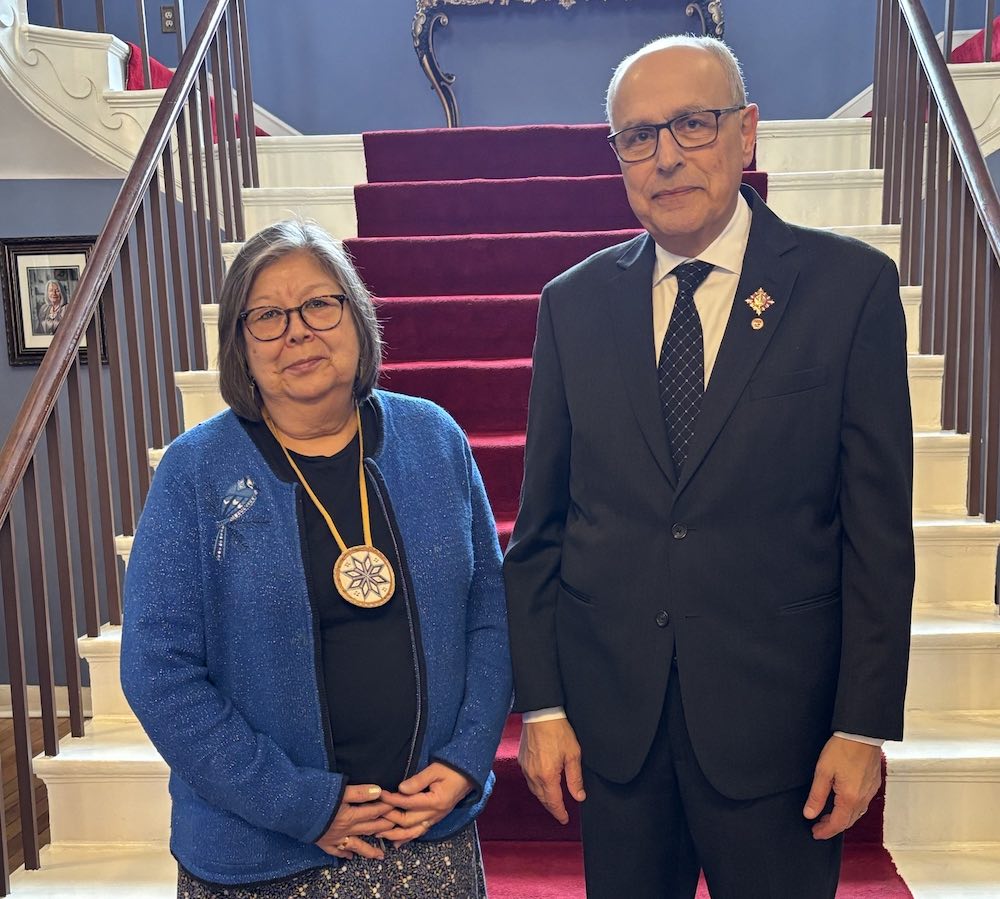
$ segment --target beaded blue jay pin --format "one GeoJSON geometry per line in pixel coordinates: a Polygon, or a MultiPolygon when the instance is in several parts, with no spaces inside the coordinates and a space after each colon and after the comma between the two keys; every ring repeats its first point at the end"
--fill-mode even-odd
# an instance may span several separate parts
{"type": "Polygon", "coordinates": [[[234,523],[245,515],[255,503],[258,495],[258,491],[251,477],[244,477],[233,484],[227,491],[222,502],[222,518],[217,524],[218,529],[214,545],[213,556],[218,561],[222,561],[225,552],[227,531],[227,526],[234,523]]]}

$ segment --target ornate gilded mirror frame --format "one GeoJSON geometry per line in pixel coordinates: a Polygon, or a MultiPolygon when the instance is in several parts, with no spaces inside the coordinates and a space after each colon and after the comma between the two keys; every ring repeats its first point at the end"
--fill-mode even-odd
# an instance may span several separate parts
{"type": "MultiPolygon", "coordinates": [[[[453,6],[472,6],[499,3],[502,7],[514,2],[534,4],[539,0],[417,0],[417,10],[412,24],[413,44],[421,68],[430,82],[444,109],[447,127],[456,127],[460,124],[457,100],[452,86],[457,78],[454,74],[443,72],[437,61],[434,50],[434,30],[437,25],[447,26],[448,16],[442,7],[453,6]]],[[[688,16],[700,18],[702,33],[721,39],[724,34],[723,0],[693,0],[687,3],[685,11],[688,16]]],[[[576,4],[579,0],[556,0],[562,8],[568,9],[576,4]]]]}

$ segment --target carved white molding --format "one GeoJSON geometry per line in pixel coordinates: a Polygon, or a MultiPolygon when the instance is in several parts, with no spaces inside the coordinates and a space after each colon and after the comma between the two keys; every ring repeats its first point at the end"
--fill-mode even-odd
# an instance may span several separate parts
{"type": "MultiPolygon", "coordinates": [[[[27,20],[26,0],[0,0],[0,118],[4,121],[7,138],[0,136],[0,177],[119,177],[129,169],[164,91],[124,91],[128,46],[113,35],[96,34],[32,25],[27,20]]],[[[272,134],[296,134],[296,130],[255,104],[258,124],[272,134]]]]}

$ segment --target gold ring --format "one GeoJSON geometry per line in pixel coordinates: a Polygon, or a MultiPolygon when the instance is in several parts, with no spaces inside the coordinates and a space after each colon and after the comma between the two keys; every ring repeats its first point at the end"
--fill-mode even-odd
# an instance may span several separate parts
{"type": "Polygon", "coordinates": [[[344,838],[336,845],[336,849],[340,851],[346,850],[348,846],[350,840],[350,836],[344,838]]]}

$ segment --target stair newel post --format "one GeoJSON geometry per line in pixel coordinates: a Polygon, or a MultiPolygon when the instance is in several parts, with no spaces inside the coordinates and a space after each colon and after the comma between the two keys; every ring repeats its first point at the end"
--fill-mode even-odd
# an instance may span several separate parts
{"type": "Polygon", "coordinates": [[[23,484],[27,544],[36,656],[44,752],[50,756],[58,755],[58,737],[56,719],[54,676],[51,647],[52,640],[48,606],[49,596],[45,557],[45,543],[39,496],[37,457],[33,457],[25,473],[23,484]]]}
{"type": "Polygon", "coordinates": [[[943,56],[946,62],[950,59],[953,46],[955,18],[955,0],[946,0],[945,9],[945,21],[943,39],[943,56]]]}
{"type": "Polygon", "coordinates": [[[120,585],[119,568],[115,544],[116,527],[114,519],[112,498],[115,487],[111,472],[107,435],[106,407],[101,357],[101,338],[98,317],[96,313],[87,327],[87,354],[94,455],[96,469],[95,484],[101,540],[99,553],[110,622],[116,625],[121,623],[120,608],[120,585]]]}
{"type": "Polygon", "coordinates": [[[147,21],[145,9],[144,0],[136,0],[136,6],[139,41],[139,45],[142,51],[143,57],[143,89],[150,90],[152,81],[151,74],[151,66],[149,49],[147,21]]]}
{"type": "MultiPolygon", "coordinates": [[[[115,448],[118,483],[119,512],[122,532],[129,535],[133,532],[135,523],[132,463],[125,417],[125,385],[121,360],[120,338],[118,329],[119,303],[123,292],[113,290],[113,282],[109,281],[109,290],[103,312],[109,367],[111,394],[111,407],[113,427],[113,444],[115,448]]],[[[120,253],[125,251],[124,245],[120,253]]]]}
{"type": "MultiPolygon", "coordinates": [[[[228,10],[221,21],[213,57],[220,65],[216,75],[217,81],[221,81],[222,93],[222,119],[225,125],[227,166],[231,185],[235,232],[235,240],[244,241],[246,237],[241,195],[241,184],[235,114],[233,107],[233,80],[230,56],[230,41],[229,36],[230,16],[228,10]]],[[[222,146],[220,142],[220,156],[222,146]]]]}
{"type": "Polygon", "coordinates": [[[77,650],[77,626],[75,592],[70,553],[69,521],[63,467],[60,414],[58,409],[54,409],[46,425],[46,447],[48,455],[48,470],[52,511],[63,657],[66,673],[69,713],[72,736],[80,737],[84,736],[84,729],[80,659],[77,650]]]}
{"type": "MultiPolygon", "coordinates": [[[[198,139],[202,132],[200,108],[200,88],[192,91],[189,98],[188,109],[189,134],[191,147],[192,177],[194,198],[193,219],[199,250],[198,255],[200,282],[199,304],[211,301],[213,295],[213,282],[215,267],[214,258],[218,250],[217,241],[211,238],[210,224],[211,220],[207,205],[203,150],[204,142],[198,139]]],[[[196,340],[196,348],[203,345],[203,341],[196,340]]],[[[201,363],[200,368],[206,367],[201,363]]]]}
{"type": "Polygon", "coordinates": [[[188,104],[180,113],[176,125],[178,151],[177,155],[179,176],[181,187],[181,211],[185,241],[187,272],[187,298],[192,326],[190,336],[192,346],[191,367],[203,370],[206,366],[204,356],[204,342],[201,332],[200,299],[201,289],[199,277],[198,237],[200,230],[198,212],[194,205],[191,166],[191,155],[193,146],[188,133],[187,116],[191,108],[188,104]]]}
{"type": "Polygon", "coordinates": [[[872,129],[870,147],[870,168],[877,169],[883,167],[884,161],[886,88],[888,76],[887,65],[889,8],[889,0],[878,0],[876,19],[875,68],[873,83],[872,129]]]}
{"type": "MultiPolygon", "coordinates": [[[[164,237],[161,180],[159,170],[154,170],[147,198],[150,206],[151,238],[156,283],[155,292],[155,315],[147,315],[146,319],[155,325],[154,329],[159,340],[164,403],[166,416],[164,443],[174,438],[181,431],[177,392],[174,379],[173,324],[170,314],[169,294],[172,286],[168,283],[166,264],[166,253],[164,237]]],[[[153,302],[148,309],[152,313],[153,302]]]]}
{"type": "Polygon", "coordinates": [[[987,413],[986,402],[986,372],[988,339],[988,275],[992,257],[986,232],[977,216],[975,224],[975,260],[971,301],[973,309],[973,335],[970,347],[971,352],[970,441],[970,452],[967,502],[969,515],[980,515],[983,510],[983,443],[987,413]]]}
{"type": "Polygon", "coordinates": [[[137,305],[134,280],[133,257],[133,238],[129,234],[122,246],[119,259],[121,267],[122,305],[125,344],[128,358],[132,424],[137,460],[136,468],[138,492],[138,508],[142,507],[150,485],[150,474],[148,462],[148,445],[145,405],[145,381],[140,360],[140,345],[137,317],[137,305]]]}
{"type": "Polygon", "coordinates": [[[961,270],[962,208],[965,184],[959,161],[952,147],[951,164],[951,176],[949,184],[949,209],[948,242],[945,337],[945,363],[943,384],[942,427],[946,430],[954,429],[956,424],[957,405],[956,389],[959,348],[959,314],[962,298],[960,294],[961,270]]]}
{"type": "Polygon", "coordinates": [[[956,363],[956,431],[961,434],[968,434],[970,430],[971,402],[971,369],[973,353],[973,323],[975,304],[973,289],[974,274],[977,262],[975,253],[978,219],[971,190],[965,189],[962,194],[962,232],[960,258],[960,284],[958,294],[960,302],[958,352],[956,363]]]}
{"type": "Polygon", "coordinates": [[[170,294],[174,311],[178,354],[177,361],[180,370],[190,370],[189,324],[187,316],[188,305],[185,301],[185,287],[182,266],[180,232],[178,222],[177,193],[173,157],[174,141],[170,140],[162,156],[163,179],[165,191],[165,207],[167,227],[167,246],[170,250],[171,271],[170,276],[171,289],[170,294]]]}
{"type": "Polygon", "coordinates": [[[210,52],[214,97],[215,147],[219,169],[219,186],[221,193],[225,240],[230,241],[237,240],[234,215],[234,202],[230,169],[230,136],[227,97],[229,89],[222,73],[220,43],[223,29],[220,27],[212,44],[210,52]]]}
{"type": "Polygon", "coordinates": [[[904,285],[916,284],[916,275],[919,268],[919,209],[921,200],[924,128],[924,116],[926,108],[926,89],[916,48],[911,42],[907,42],[907,97],[904,128],[902,170],[900,182],[901,192],[901,220],[902,224],[900,270],[904,285]]]}
{"type": "Polygon", "coordinates": [[[997,521],[1000,516],[1000,260],[991,254],[989,273],[989,287],[986,304],[988,311],[984,324],[989,340],[989,372],[985,406],[988,411],[986,432],[984,517],[989,522],[997,521]]]}
{"type": "Polygon", "coordinates": [[[223,277],[220,241],[220,222],[215,165],[215,149],[209,99],[207,60],[200,67],[198,76],[201,104],[202,141],[204,153],[205,182],[208,204],[208,242],[212,264],[210,290],[203,302],[211,302],[217,295],[223,277]]]}
{"type": "Polygon", "coordinates": [[[138,306],[142,311],[143,333],[143,355],[150,422],[150,440],[154,446],[164,446],[164,429],[162,415],[158,356],[152,306],[152,272],[150,264],[150,251],[146,219],[148,192],[138,211],[135,222],[138,257],[138,306]]]}
{"type": "Polygon", "coordinates": [[[95,637],[99,635],[100,625],[99,594],[97,584],[97,566],[94,547],[93,524],[90,508],[90,485],[91,479],[86,466],[86,455],[83,438],[84,434],[82,392],[80,381],[80,362],[78,357],[72,364],[67,375],[66,387],[69,409],[75,500],[77,515],[76,532],[79,539],[79,572],[83,589],[85,618],[88,636],[95,637]]]}
{"type": "MultiPolygon", "coordinates": [[[[3,587],[5,635],[10,683],[22,845],[25,869],[36,870],[40,867],[38,814],[31,765],[33,755],[27,697],[26,672],[23,633],[13,527],[13,506],[0,528],[0,581],[3,587]]],[[[6,892],[10,893],[6,857],[4,871],[6,892]]]]}
{"type": "Polygon", "coordinates": [[[903,34],[902,14],[898,7],[894,5],[890,26],[888,54],[889,58],[888,69],[890,82],[887,86],[886,98],[887,104],[886,139],[884,155],[883,224],[896,224],[898,208],[892,204],[898,175],[900,133],[903,112],[901,95],[905,89],[900,76],[903,34]]]}
{"type": "Polygon", "coordinates": [[[988,63],[992,61],[993,39],[994,0],[986,0],[985,5],[984,46],[984,57],[983,61],[988,63]]]}
{"type": "MultiPolygon", "coordinates": [[[[937,150],[937,171],[936,176],[938,188],[937,195],[938,213],[935,223],[934,241],[936,246],[947,238],[949,223],[951,183],[951,175],[949,163],[952,155],[951,140],[946,128],[942,126],[939,130],[939,142],[937,150]]],[[[946,254],[938,252],[934,273],[933,295],[935,304],[933,326],[933,341],[929,351],[934,354],[943,354],[946,334],[945,330],[947,315],[947,280],[948,262],[946,254]]]]}
{"type": "Polygon", "coordinates": [[[234,67],[236,83],[238,113],[240,117],[241,149],[243,168],[243,187],[259,187],[259,176],[256,149],[256,132],[251,79],[249,44],[244,0],[232,0],[235,11],[233,22],[236,33],[234,37],[234,67]]]}
{"type": "Polygon", "coordinates": [[[174,0],[175,12],[176,34],[177,50],[178,60],[182,59],[186,43],[186,28],[185,23],[184,0],[174,0]]]}
{"type": "Polygon", "coordinates": [[[934,287],[937,255],[933,250],[939,234],[938,227],[940,207],[940,194],[938,156],[941,122],[937,102],[929,92],[927,106],[928,110],[925,191],[923,210],[922,251],[922,268],[919,283],[923,285],[921,300],[919,351],[925,355],[932,352],[934,318],[936,314],[934,287]]]}

